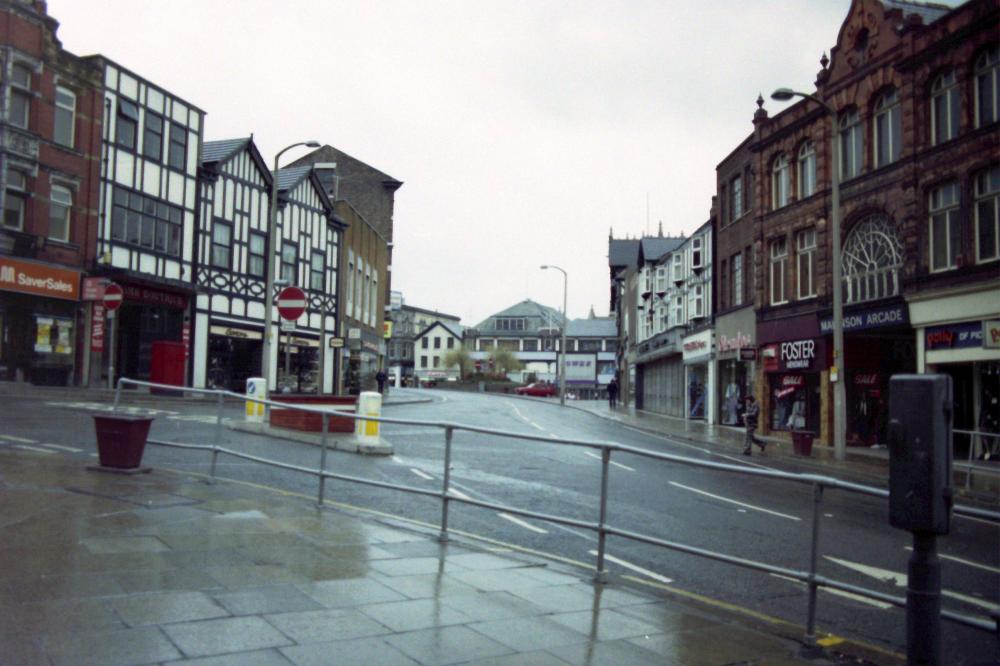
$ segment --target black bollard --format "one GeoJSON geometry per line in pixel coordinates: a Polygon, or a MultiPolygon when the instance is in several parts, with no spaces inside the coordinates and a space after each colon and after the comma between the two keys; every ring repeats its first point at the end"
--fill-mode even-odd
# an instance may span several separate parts
{"type": "Polygon", "coordinates": [[[936,535],[928,532],[913,532],[913,550],[908,565],[907,608],[907,646],[908,664],[915,666],[936,666],[942,662],[940,617],[941,603],[941,572],[940,561],[936,552],[936,535]]]}

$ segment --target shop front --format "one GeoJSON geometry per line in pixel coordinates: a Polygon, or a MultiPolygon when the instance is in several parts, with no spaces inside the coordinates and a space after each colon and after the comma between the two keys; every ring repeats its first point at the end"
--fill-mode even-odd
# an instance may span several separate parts
{"type": "Polygon", "coordinates": [[[11,381],[25,381],[42,385],[71,385],[76,381],[77,355],[77,333],[80,322],[78,315],[81,277],[80,272],[51,264],[0,256],[0,379],[11,381]]]}
{"type": "Polygon", "coordinates": [[[341,393],[355,395],[363,391],[375,390],[377,386],[375,376],[379,369],[380,356],[384,356],[385,346],[385,340],[373,332],[359,328],[349,328],[348,333],[348,345],[343,351],[344,356],[340,365],[342,374],[341,379],[341,393]]]}
{"type": "Polygon", "coordinates": [[[1000,458],[1000,287],[972,292],[944,295],[939,297],[910,301],[910,314],[916,333],[918,371],[922,373],[946,373],[953,379],[953,402],[954,454],[957,459],[976,458],[994,460],[1000,458]]]}
{"type": "Polygon", "coordinates": [[[757,353],[756,342],[756,320],[755,311],[751,308],[745,308],[737,312],[719,317],[716,321],[716,388],[717,422],[723,425],[742,427],[742,415],[745,408],[745,397],[752,392],[757,353]]]}
{"type": "Polygon", "coordinates": [[[630,380],[635,388],[635,408],[659,414],[681,418],[685,417],[686,392],[680,330],[673,329],[644,342],[637,347],[634,368],[635,374],[630,380]]]}
{"type": "MultiPolygon", "coordinates": [[[[316,393],[318,389],[319,369],[319,336],[304,330],[290,329],[283,329],[280,335],[278,351],[277,391],[283,393],[316,393]]],[[[282,326],[287,326],[287,322],[282,322],[282,326]]]]}
{"type": "Polygon", "coordinates": [[[714,423],[715,405],[715,369],[713,351],[713,330],[709,329],[682,338],[682,357],[685,373],[685,417],[689,419],[704,420],[709,424],[714,423]]]}
{"type": "Polygon", "coordinates": [[[801,430],[812,431],[821,440],[830,441],[824,411],[826,378],[830,360],[826,339],[820,336],[818,321],[813,313],[777,321],[762,323],[758,330],[762,370],[761,423],[763,433],[786,434],[801,430]]]}
{"type": "Polygon", "coordinates": [[[116,376],[143,380],[158,379],[151,376],[154,360],[155,342],[181,343],[189,350],[190,338],[190,324],[188,316],[188,294],[140,284],[115,280],[123,288],[123,301],[116,313],[114,325],[108,324],[109,332],[114,329],[116,364],[116,376]]]}
{"type": "Polygon", "coordinates": [[[245,391],[247,379],[261,376],[261,364],[263,341],[263,329],[252,328],[245,325],[236,326],[225,322],[213,320],[209,328],[208,347],[208,366],[206,376],[206,387],[241,392],[245,391]]]}

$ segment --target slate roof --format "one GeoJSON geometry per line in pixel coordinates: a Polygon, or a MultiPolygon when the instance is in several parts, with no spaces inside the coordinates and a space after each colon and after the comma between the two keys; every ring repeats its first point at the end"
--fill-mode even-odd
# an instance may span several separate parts
{"type": "Polygon", "coordinates": [[[457,338],[462,339],[466,327],[456,323],[436,321],[430,324],[414,337],[419,338],[424,336],[437,326],[440,326],[457,338]]]}
{"type": "Polygon", "coordinates": [[[599,318],[588,318],[571,320],[567,327],[567,337],[589,337],[612,338],[617,337],[617,330],[616,319],[609,317],[601,317],[599,318]]]}
{"type": "MultiPolygon", "coordinates": [[[[500,317],[533,317],[540,318],[547,321],[550,320],[557,325],[564,320],[559,311],[553,308],[539,304],[529,299],[525,300],[510,307],[502,311],[496,313],[479,323],[476,328],[482,331],[494,331],[493,327],[488,325],[493,318],[500,317]]],[[[512,333],[523,334],[523,331],[511,332],[512,333]]]]}
{"type": "Polygon", "coordinates": [[[941,4],[916,2],[901,0],[882,0],[882,2],[888,9],[898,9],[902,11],[905,17],[915,14],[920,17],[925,25],[932,23],[950,12],[953,8],[941,4]]]}
{"type": "Polygon", "coordinates": [[[247,138],[232,139],[213,141],[205,141],[202,147],[201,160],[202,165],[222,161],[224,161],[245,147],[249,141],[248,137],[247,138]]]}
{"type": "Polygon", "coordinates": [[[609,239],[609,266],[614,267],[635,267],[637,262],[640,241],[636,239],[609,239]]]}
{"type": "Polygon", "coordinates": [[[655,237],[650,238],[643,238],[640,245],[639,260],[649,262],[656,261],[666,254],[675,250],[684,244],[688,240],[687,238],[655,237]]]}
{"type": "Polygon", "coordinates": [[[312,169],[312,165],[306,165],[308,166],[288,167],[278,170],[278,188],[281,192],[295,187],[298,183],[310,173],[312,169]]]}

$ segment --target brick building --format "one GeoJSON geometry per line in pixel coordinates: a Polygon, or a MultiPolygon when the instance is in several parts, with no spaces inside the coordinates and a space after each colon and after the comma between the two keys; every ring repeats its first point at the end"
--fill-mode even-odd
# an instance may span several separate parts
{"type": "Polygon", "coordinates": [[[0,196],[4,213],[0,231],[0,379],[64,385],[78,383],[85,374],[83,350],[87,317],[80,306],[82,272],[95,257],[103,103],[101,68],[64,50],[56,35],[59,22],[47,15],[45,1],[0,1],[0,109],[0,196]]]}

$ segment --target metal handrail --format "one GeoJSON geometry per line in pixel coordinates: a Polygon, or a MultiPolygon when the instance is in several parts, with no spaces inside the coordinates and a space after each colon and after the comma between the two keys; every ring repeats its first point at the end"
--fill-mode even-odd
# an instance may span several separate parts
{"type": "MultiPolygon", "coordinates": [[[[800,581],[808,586],[808,607],[804,641],[810,645],[816,642],[815,625],[818,588],[823,587],[847,592],[900,607],[905,607],[906,599],[818,575],[820,517],[823,492],[828,488],[888,499],[888,490],[816,474],[800,474],[721,463],[654,451],[608,441],[556,438],[443,421],[378,417],[248,396],[224,390],[180,387],[120,377],[115,393],[114,410],[119,410],[122,386],[130,385],[217,396],[218,406],[212,446],[149,439],[150,444],[179,448],[208,450],[212,453],[210,478],[215,479],[217,458],[220,454],[318,477],[317,505],[324,505],[325,479],[333,479],[438,498],[443,502],[439,540],[448,541],[449,502],[454,502],[597,532],[598,544],[595,578],[601,582],[607,581],[607,573],[604,567],[607,536],[614,536],[800,581]],[[608,480],[612,452],[625,453],[664,462],[810,485],[813,489],[813,503],[809,570],[796,570],[725,554],[607,525],[608,480]],[[598,521],[594,522],[543,513],[457,495],[450,491],[450,476],[454,431],[462,431],[534,442],[599,449],[602,463],[600,513],[598,521]],[[444,429],[445,443],[442,489],[437,491],[335,473],[326,470],[327,440],[330,416],[378,422],[444,429]],[[224,397],[282,408],[320,414],[322,421],[320,467],[316,469],[281,462],[222,447],[220,442],[224,397]]],[[[992,614],[990,619],[942,609],[940,615],[945,619],[988,632],[1000,631],[1000,614],[992,614]]],[[[956,504],[952,509],[954,513],[1000,524],[1000,512],[956,504]]]]}
{"type": "MultiPolygon", "coordinates": [[[[971,430],[952,429],[952,434],[966,435],[970,437],[969,441],[968,454],[966,462],[965,473],[965,489],[971,488],[971,482],[973,473],[976,469],[973,460],[977,446],[977,439],[980,447],[983,447],[983,438],[988,437],[1000,439],[1000,433],[971,430]]],[[[953,448],[955,443],[953,438],[953,448]]]]}

